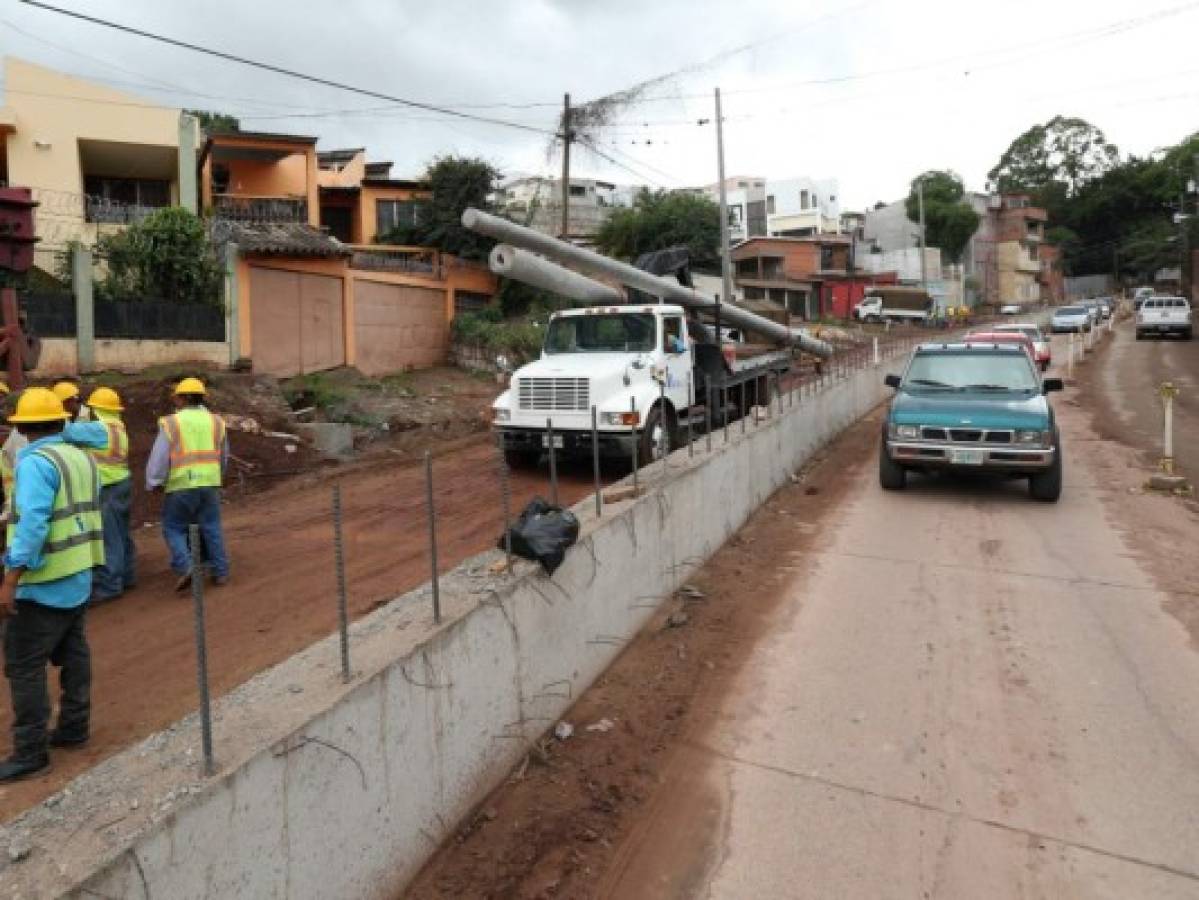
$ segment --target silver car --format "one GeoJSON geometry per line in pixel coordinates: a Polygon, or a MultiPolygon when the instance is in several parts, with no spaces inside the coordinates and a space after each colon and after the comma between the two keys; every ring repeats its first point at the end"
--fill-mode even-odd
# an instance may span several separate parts
{"type": "Polygon", "coordinates": [[[1091,314],[1086,307],[1080,304],[1061,307],[1054,311],[1051,318],[1050,328],[1053,333],[1086,332],[1090,330],[1093,322],[1091,314]]]}

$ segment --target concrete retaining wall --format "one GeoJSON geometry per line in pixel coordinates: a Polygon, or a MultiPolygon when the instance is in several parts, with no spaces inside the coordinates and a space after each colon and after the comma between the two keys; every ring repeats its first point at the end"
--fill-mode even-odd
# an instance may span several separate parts
{"type": "MultiPolygon", "coordinates": [[[[95,371],[141,372],[150,367],[170,364],[193,363],[224,367],[229,365],[229,349],[227,343],[199,341],[115,339],[99,338],[94,341],[95,371]]],[[[35,379],[79,374],[77,346],[75,338],[44,338],[42,344],[42,352],[37,369],[31,374],[35,379]]]]}
{"type": "Polygon", "coordinates": [[[884,399],[881,368],[852,374],[741,435],[737,425],[727,446],[718,432],[711,453],[678,451],[664,475],[659,464],[641,478],[651,489],[638,499],[611,505],[597,522],[591,500],[576,507],[584,526],[579,543],[551,579],[523,561],[512,576],[490,576],[485,569],[496,553],[474,558],[443,579],[443,624],[432,625],[427,587],[400,598],[353,626],[354,682],[340,684],[335,638],[326,639],[245,685],[219,702],[214,734],[221,768],[216,777],[204,780],[196,770],[197,726],[192,718],[107,762],[80,779],[52,809],[41,807],[9,827],[10,833],[32,835],[31,858],[0,873],[24,897],[72,890],[79,896],[359,898],[395,896],[463,816],[508,774],[530,746],[613,660],[653,613],[654,601],[667,597],[821,446],[884,399]],[[81,830],[77,823],[115,814],[116,825],[81,830]]]}

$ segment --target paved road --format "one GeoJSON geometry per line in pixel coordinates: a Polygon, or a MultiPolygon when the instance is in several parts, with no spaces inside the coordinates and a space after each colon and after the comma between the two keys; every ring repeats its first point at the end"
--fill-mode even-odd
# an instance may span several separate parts
{"type": "Polygon", "coordinates": [[[1117,328],[1104,365],[1096,370],[1096,376],[1091,382],[1107,416],[1109,433],[1139,447],[1155,460],[1161,454],[1163,416],[1156,389],[1164,381],[1172,381],[1180,390],[1175,409],[1175,455],[1178,466],[1192,478],[1199,478],[1199,341],[1186,342],[1175,338],[1161,338],[1136,341],[1130,320],[1117,328]]]}
{"type": "MultiPolygon", "coordinates": [[[[608,895],[641,897],[984,898],[1024,897],[1199,898],[1199,657],[1180,625],[1162,610],[1163,597],[1109,522],[1091,471],[1077,457],[1066,464],[1066,493],[1056,506],[1030,502],[1023,485],[919,479],[903,493],[881,492],[870,459],[860,461],[862,476],[849,502],[836,513],[822,551],[778,561],[793,574],[770,638],[756,647],[716,725],[692,738],[672,766],[691,786],[655,804],[637,847],[626,848],[608,895]],[[695,797],[719,797],[699,810],[695,797]]],[[[1089,436],[1084,412],[1061,405],[1065,440],[1083,452],[1089,436]]]]}

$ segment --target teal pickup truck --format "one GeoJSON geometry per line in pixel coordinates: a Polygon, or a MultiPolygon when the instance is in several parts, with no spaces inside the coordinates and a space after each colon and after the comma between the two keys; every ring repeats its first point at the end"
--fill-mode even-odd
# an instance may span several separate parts
{"type": "Polygon", "coordinates": [[[944,344],[923,344],[915,350],[902,377],[886,375],[886,384],[897,389],[884,421],[879,462],[879,482],[885,490],[902,490],[910,471],[985,471],[1007,476],[1028,477],[1030,496],[1042,501],[1058,501],[1062,488],[1062,449],[1054,415],[1046,394],[1063,389],[1060,378],[1042,378],[1024,347],[1012,344],[944,344]]]}

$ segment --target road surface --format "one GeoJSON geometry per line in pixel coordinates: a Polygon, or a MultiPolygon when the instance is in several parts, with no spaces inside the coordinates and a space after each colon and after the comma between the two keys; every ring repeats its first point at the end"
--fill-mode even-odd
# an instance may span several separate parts
{"type": "MultiPolygon", "coordinates": [[[[1119,532],[1117,506],[1088,458],[1098,450],[1085,413],[1063,398],[1058,403],[1067,448],[1066,489],[1059,504],[1031,503],[1022,483],[915,479],[904,493],[880,491],[870,457],[855,460],[861,475],[842,505],[825,516],[821,546],[776,559],[788,576],[766,637],[753,647],[712,724],[692,731],[675,751],[659,793],[600,878],[597,893],[610,897],[965,898],[1026,897],[1197,898],[1199,885],[1199,655],[1152,575],[1154,561],[1119,532]]],[[[1192,515],[1175,499],[1140,498],[1181,518],[1192,515]]]]}

